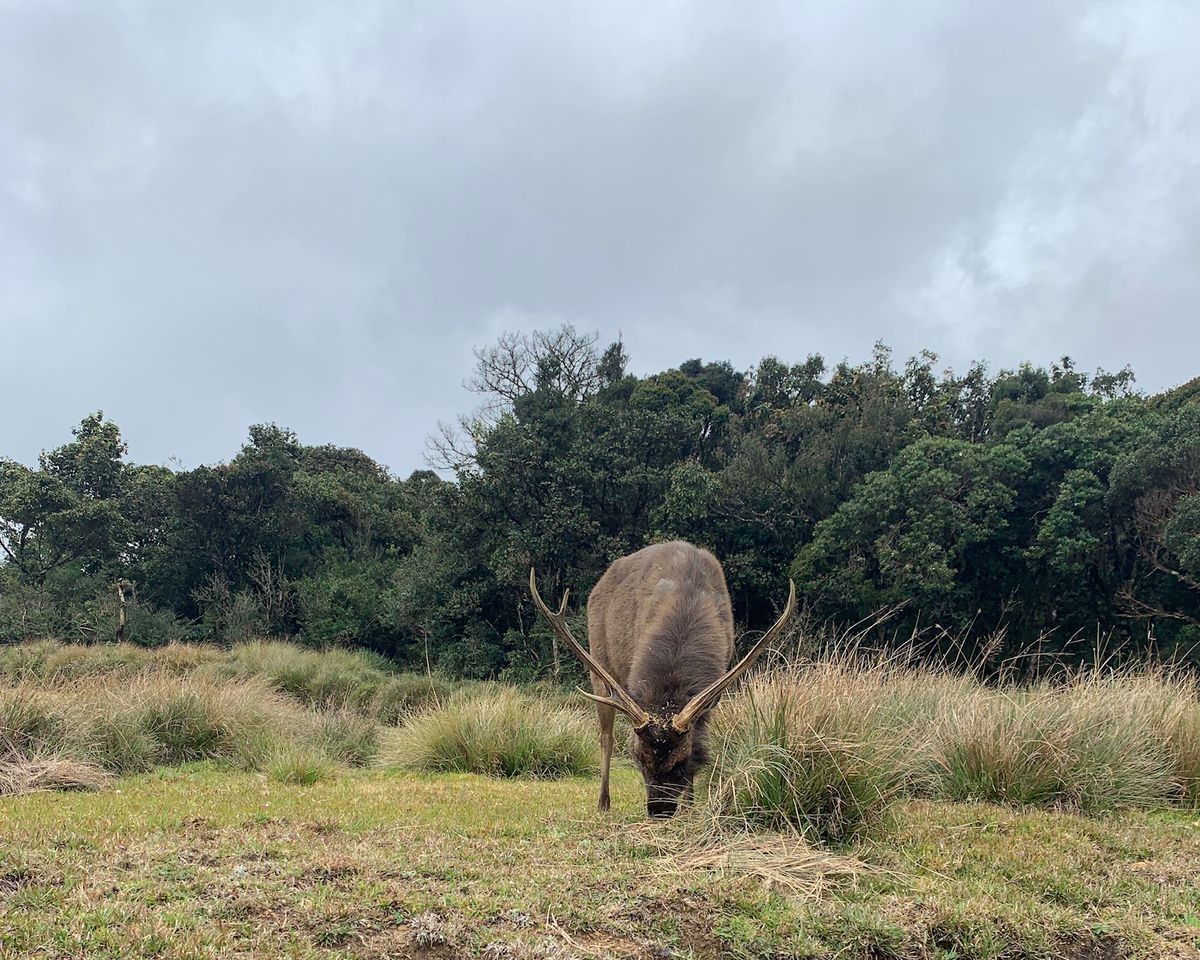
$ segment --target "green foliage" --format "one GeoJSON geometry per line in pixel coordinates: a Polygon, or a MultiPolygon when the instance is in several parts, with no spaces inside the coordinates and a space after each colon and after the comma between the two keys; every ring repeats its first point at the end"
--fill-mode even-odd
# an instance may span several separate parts
{"type": "Polygon", "coordinates": [[[954,439],[926,437],[901,451],[888,470],[870,474],[851,498],[817,526],[812,542],[801,550],[794,572],[814,597],[828,596],[861,615],[884,605],[910,601],[918,608],[941,618],[970,609],[969,603],[986,599],[971,588],[978,572],[972,561],[985,550],[1001,562],[1007,561],[1008,515],[1017,497],[1016,487],[1029,462],[1008,445],[985,447],[954,439]]]}
{"type": "MultiPolygon", "coordinates": [[[[1133,392],[1130,370],[1084,376],[1069,359],[992,373],[979,363],[956,375],[926,351],[898,365],[882,343],[860,364],[765,357],[749,371],[695,357],[661,372],[632,376],[624,349],[567,327],[507,336],[479,350],[471,386],[482,406],[431,442],[433,458],[454,480],[421,470],[402,480],[357,449],[309,445],[276,424],[257,424],[231,461],[182,471],[130,464],[118,427],[97,413],[82,420],[72,439],[29,466],[0,458],[0,644],[47,638],[102,644],[118,636],[117,581],[128,581],[125,639],[150,647],[191,639],[235,646],[260,637],[289,637],[313,647],[369,648],[412,671],[468,677],[583,679],[574,661],[558,658],[527,597],[528,566],[537,564],[547,594],[570,589],[579,602],[613,559],[657,540],[682,537],[713,549],[724,565],[740,623],[752,629],[772,619],[789,569],[810,606],[834,622],[853,622],[893,607],[881,643],[936,623],[948,638],[972,629],[962,652],[975,657],[984,638],[998,663],[1030,647],[1082,659],[1071,638],[1101,629],[1124,655],[1153,652],[1191,660],[1200,644],[1200,389],[1193,383],[1151,398],[1133,392]]],[[[359,696],[326,676],[311,697],[359,696]]],[[[404,699],[397,688],[384,712],[395,718],[404,699]]]]}
{"type": "Polygon", "coordinates": [[[129,471],[122,459],[127,450],[116,426],[98,413],[85,418],[74,432],[76,440],[41,456],[38,471],[0,458],[0,550],[24,581],[40,585],[57,569],[76,563],[89,572],[115,565],[122,545],[129,532],[122,499],[129,471]]]}

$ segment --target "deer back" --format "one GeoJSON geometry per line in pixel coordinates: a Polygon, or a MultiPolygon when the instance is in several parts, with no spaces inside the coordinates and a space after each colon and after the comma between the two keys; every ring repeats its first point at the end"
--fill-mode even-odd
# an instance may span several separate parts
{"type": "MultiPolygon", "coordinates": [[[[677,709],[727,670],[734,648],[732,608],[722,568],[712,553],[685,542],[677,541],[650,546],[614,561],[593,590],[588,601],[589,648],[593,656],[652,713],[677,709]]],[[[593,677],[594,688],[599,694],[604,686],[593,677]]]]}

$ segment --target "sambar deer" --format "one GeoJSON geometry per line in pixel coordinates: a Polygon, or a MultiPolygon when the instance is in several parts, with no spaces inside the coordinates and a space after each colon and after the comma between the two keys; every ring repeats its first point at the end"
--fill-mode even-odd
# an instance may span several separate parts
{"type": "Polygon", "coordinates": [[[633,724],[632,755],[645,780],[649,817],[672,817],[680,800],[690,798],[695,773],[707,759],[707,718],[725,689],[737,680],[780,634],[795,610],[795,584],[789,580],[789,596],[781,617],[736,665],[729,667],[734,651],[734,626],[730,599],[722,567],[711,553],[682,540],[650,546],[614,561],[593,589],[587,604],[590,653],[572,636],[565,619],[568,589],[556,614],[547,607],[538,593],[534,568],[530,570],[530,591],[535,604],[558,636],[590,670],[593,692],[583,694],[598,704],[602,765],[599,810],[610,809],[609,779],[616,711],[625,714],[633,724]]]}

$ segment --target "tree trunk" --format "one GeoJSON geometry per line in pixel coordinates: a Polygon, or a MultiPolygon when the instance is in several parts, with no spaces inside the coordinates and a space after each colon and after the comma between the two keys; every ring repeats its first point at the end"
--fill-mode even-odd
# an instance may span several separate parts
{"type": "Polygon", "coordinates": [[[119,643],[125,643],[125,632],[126,626],[127,606],[125,590],[125,581],[118,581],[116,585],[116,591],[118,599],[118,618],[116,634],[116,641],[119,643]]]}

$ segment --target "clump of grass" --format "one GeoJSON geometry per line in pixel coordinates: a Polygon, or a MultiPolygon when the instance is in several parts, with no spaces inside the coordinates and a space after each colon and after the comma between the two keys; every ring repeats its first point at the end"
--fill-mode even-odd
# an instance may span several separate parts
{"type": "Polygon", "coordinates": [[[261,680],[302,704],[324,710],[350,708],[389,725],[412,714],[446,699],[458,685],[448,678],[396,671],[385,658],[365,650],[309,649],[281,641],[250,641],[226,650],[204,645],[174,643],[152,649],[126,644],[65,644],[53,639],[0,647],[0,676],[16,683],[62,686],[83,679],[110,676],[131,678],[141,674],[189,676],[227,680],[261,680]]]}
{"type": "Polygon", "coordinates": [[[1174,799],[1193,804],[1200,802],[1200,684],[1195,674],[1168,667],[1150,667],[1137,672],[1128,671],[1105,678],[1103,684],[1108,711],[1116,717],[1114,723],[1122,723],[1122,718],[1131,719],[1147,731],[1155,750],[1165,753],[1169,779],[1166,792],[1174,799]]]}
{"type": "Polygon", "coordinates": [[[988,685],[967,674],[917,664],[910,656],[874,656],[855,651],[803,666],[786,664],[759,675],[721,708],[714,722],[714,762],[699,804],[711,819],[742,827],[798,829],[810,839],[836,841],[856,834],[878,820],[896,794],[1092,812],[1200,801],[1200,703],[1196,679],[1162,668],[1116,671],[1097,670],[1040,681],[988,685]]]}
{"type": "Polygon", "coordinates": [[[373,658],[354,652],[335,649],[322,651],[308,650],[286,643],[271,641],[253,641],[233,647],[224,668],[232,676],[244,678],[261,677],[277,689],[309,705],[320,707],[337,707],[352,703],[365,689],[374,690],[385,675],[373,658]]]}
{"type": "Polygon", "coordinates": [[[71,735],[72,723],[61,699],[45,691],[29,686],[0,687],[0,754],[35,755],[57,752],[66,747],[71,735]]]}
{"type": "Polygon", "coordinates": [[[1167,730],[1167,734],[1174,775],[1180,794],[1191,804],[1200,804],[1200,704],[1191,703],[1181,710],[1167,730]]]}
{"type": "Polygon", "coordinates": [[[283,783],[306,786],[312,785],[328,777],[333,769],[333,765],[329,757],[320,750],[309,746],[290,744],[277,751],[269,763],[268,770],[270,776],[273,780],[283,783]]]}
{"type": "Polygon", "coordinates": [[[578,711],[565,709],[510,687],[498,686],[490,690],[459,692],[438,709],[416,716],[399,729],[381,758],[384,763],[442,772],[471,772],[503,777],[529,776],[548,778],[592,773],[598,768],[594,725],[578,711]]]}
{"type": "Polygon", "coordinates": [[[424,675],[413,673],[400,673],[387,677],[372,693],[369,698],[360,698],[359,707],[367,714],[386,724],[397,724],[405,718],[430,706],[437,705],[448,699],[455,689],[455,684],[447,678],[436,675],[424,675]]]}
{"type": "Polygon", "coordinates": [[[1185,689],[1160,676],[1087,674],[1059,683],[993,690],[981,689],[969,700],[948,711],[935,732],[931,795],[954,800],[974,799],[1017,806],[1057,807],[1086,813],[1120,808],[1161,806],[1189,792],[1188,719],[1196,710],[1185,689]]]}
{"type": "Polygon", "coordinates": [[[879,684],[866,673],[857,676],[843,664],[828,664],[806,669],[784,667],[759,675],[723,705],[714,720],[711,767],[698,792],[697,812],[723,833],[753,829],[797,831],[810,841],[840,842],[858,835],[883,817],[890,803],[900,794],[906,773],[905,731],[872,695],[879,684]]]}
{"type": "Polygon", "coordinates": [[[222,681],[201,675],[185,677],[143,672],[130,680],[109,676],[91,677],[45,690],[28,683],[0,687],[0,755],[36,760],[52,758],[87,764],[109,773],[124,774],[149,770],[157,766],[206,760],[248,769],[268,769],[278,765],[280,756],[294,755],[307,764],[316,756],[327,766],[337,763],[362,766],[372,759],[378,748],[378,725],[371,719],[349,711],[321,712],[303,708],[259,681],[222,681]]]}
{"type": "Polygon", "coordinates": [[[247,768],[259,768],[284,734],[285,725],[296,721],[300,712],[257,682],[221,683],[193,678],[182,681],[171,678],[148,677],[122,697],[117,709],[131,712],[137,724],[157,746],[157,764],[176,764],[205,759],[229,762],[247,768]]]}
{"type": "Polygon", "coordinates": [[[81,678],[111,675],[126,677],[149,671],[183,676],[222,658],[222,652],[214,648],[178,643],[152,649],[129,644],[65,644],[55,640],[42,640],[0,648],[0,675],[14,681],[35,681],[54,684],[67,683],[81,678]]]}
{"type": "Polygon", "coordinates": [[[316,713],[312,720],[311,742],[325,756],[334,761],[350,766],[365,766],[372,762],[378,753],[380,744],[378,725],[372,720],[349,710],[316,713]]]}
{"type": "Polygon", "coordinates": [[[82,736],[86,752],[105,768],[119,775],[148,771],[161,762],[163,755],[161,747],[150,732],[141,723],[136,711],[127,709],[116,709],[109,712],[98,712],[87,718],[82,736]]]}

